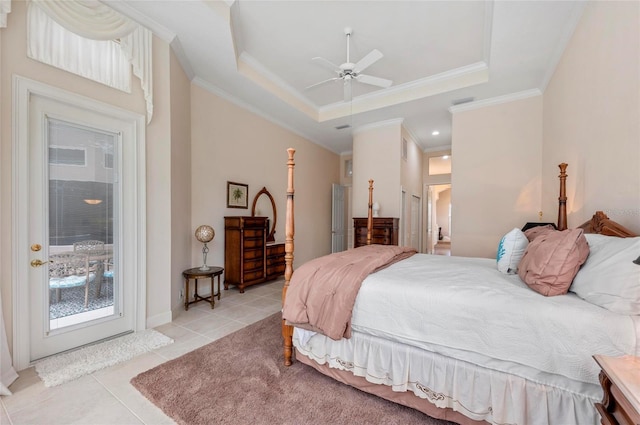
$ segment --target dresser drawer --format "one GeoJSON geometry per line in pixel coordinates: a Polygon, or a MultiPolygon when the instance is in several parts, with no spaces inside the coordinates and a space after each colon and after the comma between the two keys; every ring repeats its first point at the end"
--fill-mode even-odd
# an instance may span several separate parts
{"type": "MultiPolygon", "coordinates": [[[[372,231],[372,236],[377,237],[386,237],[390,235],[391,235],[392,230],[388,228],[381,229],[379,228],[373,228],[372,231]]],[[[365,230],[365,235],[366,233],[366,228],[365,230]]]]}
{"type": "Polygon", "coordinates": [[[264,229],[245,229],[244,232],[244,237],[247,238],[260,238],[260,239],[264,237],[264,229]]]}
{"type": "MultiPolygon", "coordinates": [[[[371,244],[392,245],[398,245],[398,234],[399,218],[375,217],[373,220],[373,225],[371,235],[371,244]]],[[[367,218],[354,218],[354,247],[366,245],[367,239],[367,218]]]]}
{"type": "Polygon", "coordinates": [[[285,264],[284,256],[268,256],[267,259],[267,266],[271,266],[281,264],[285,264]]]}
{"type": "Polygon", "coordinates": [[[255,259],[245,259],[243,263],[244,269],[245,271],[249,271],[258,269],[262,269],[264,265],[264,262],[262,258],[257,258],[255,259]]]}
{"type": "Polygon", "coordinates": [[[261,269],[257,271],[245,271],[243,275],[244,279],[242,279],[246,282],[249,282],[255,280],[263,280],[264,278],[264,273],[262,269],[261,269]]]}
{"type": "Polygon", "coordinates": [[[250,260],[258,258],[261,259],[263,258],[263,251],[260,249],[249,249],[245,250],[243,258],[246,260],[250,260]]]}
{"type": "Polygon", "coordinates": [[[285,252],[285,245],[283,244],[273,244],[271,245],[267,245],[267,253],[266,251],[267,256],[275,256],[279,255],[284,256],[285,252]]]}
{"type": "Polygon", "coordinates": [[[245,249],[250,248],[262,248],[264,245],[264,240],[262,239],[258,239],[246,238],[244,241],[244,245],[245,249]]]}

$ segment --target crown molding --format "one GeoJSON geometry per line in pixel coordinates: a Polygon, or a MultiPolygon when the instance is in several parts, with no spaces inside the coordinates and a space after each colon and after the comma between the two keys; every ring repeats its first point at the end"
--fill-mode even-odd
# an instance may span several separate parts
{"type": "Polygon", "coordinates": [[[397,125],[399,126],[403,124],[404,118],[398,118],[372,123],[363,125],[353,129],[353,135],[366,131],[397,125]]]}
{"type": "Polygon", "coordinates": [[[445,152],[448,152],[448,155],[451,155],[451,151],[452,147],[450,143],[449,145],[442,145],[428,148],[423,151],[425,154],[434,153],[440,153],[445,154],[445,152]]]}
{"type": "Polygon", "coordinates": [[[471,110],[478,109],[501,104],[543,95],[539,89],[532,89],[496,97],[453,106],[449,107],[449,112],[454,113],[471,110]]]}
{"type": "Polygon", "coordinates": [[[362,113],[419,99],[487,82],[489,78],[489,71],[485,62],[480,62],[428,77],[416,80],[397,86],[358,97],[350,102],[338,102],[318,108],[319,117],[318,121],[322,122],[354,114],[362,113]]]}
{"type": "Polygon", "coordinates": [[[170,30],[126,3],[121,0],[116,1],[101,1],[110,7],[144,26],[153,32],[153,34],[169,44],[171,44],[176,37],[176,34],[170,30]]]}
{"type": "Polygon", "coordinates": [[[254,58],[246,52],[242,52],[239,57],[237,63],[238,71],[244,76],[250,79],[264,89],[270,92],[297,109],[317,122],[318,120],[318,110],[316,106],[278,76],[270,71],[254,58]]]}

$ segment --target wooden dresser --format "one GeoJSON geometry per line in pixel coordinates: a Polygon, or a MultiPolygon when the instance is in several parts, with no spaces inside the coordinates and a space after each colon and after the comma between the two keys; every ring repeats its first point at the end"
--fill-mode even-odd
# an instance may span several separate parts
{"type": "MultiPolygon", "coordinates": [[[[399,222],[399,218],[375,217],[373,219],[372,239],[371,244],[391,245],[398,245],[399,222]]],[[[367,241],[367,218],[354,218],[354,248],[365,245],[367,241]]]]}
{"type": "Polygon", "coordinates": [[[227,290],[230,284],[237,285],[242,294],[245,287],[255,284],[275,279],[284,273],[284,243],[267,245],[268,221],[267,217],[234,216],[225,218],[225,275],[224,286],[227,290]]]}
{"type": "Polygon", "coordinates": [[[599,376],[601,385],[604,391],[602,403],[596,403],[596,408],[601,415],[603,425],[640,425],[640,358],[632,356],[612,357],[595,355],[594,359],[602,369],[599,376]]]}

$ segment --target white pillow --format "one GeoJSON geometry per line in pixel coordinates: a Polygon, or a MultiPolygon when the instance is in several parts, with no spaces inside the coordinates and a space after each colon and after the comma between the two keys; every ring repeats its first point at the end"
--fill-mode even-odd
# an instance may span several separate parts
{"type": "Polygon", "coordinates": [[[600,306],[616,313],[630,315],[640,315],[640,265],[632,263],[640,254],[640,237],[624,238],[594,234],[585,234],[590,248],[590,253],[587,259],[575,277],[569,290],[590,303],[600,306]]]}
{"type": "Polygon", "coordinates": [[[497,267],[500,272],[507,274],[516,274],[518,270],[518,265],[523,256],[529,242],[524,233],[519,228],[515,228],[501,238],[498,248],[496,260],[497,260],[497,267]]]}

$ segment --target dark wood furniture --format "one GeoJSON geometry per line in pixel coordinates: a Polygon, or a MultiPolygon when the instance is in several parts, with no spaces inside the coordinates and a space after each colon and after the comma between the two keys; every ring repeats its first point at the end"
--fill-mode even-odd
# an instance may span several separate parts
{"type": "Polygon", "coordinates": [[[599,376],[604,393],[602,402],[595,405],[602,419],[601,424],[606,425],[640,425],[640,358],[632,356],[612,357],[595,354],[594,359],[602,369],[599,376]]]}
{"type": "Polygon", "coordinates": [[[220,301],[220,277],[224,270],[222,267],[210,266],[208,270],[203,270],[199,267],[188,269],[182,272],[185,282],[185,300],[184,304],[185,310],[188,310],[190,304],[200,301],[210,301],[211,307],[213,310],[215,303],[214,297],[217,296],[220,301]],[[198,279],[204,279],[209,277],[211,280],[211,289],[210,296],[206,297],[203,297],[198,294],[198,279]],[[195,279],[194,297],[193,301],[189,301],[189,285],[190,279],[195,279]],[[214,279],[217,275],[217,292],[214,292],[214,279]]]}
{"type": "Polygon", "coordinates": [[[284,244],[267,244],[268,227],[269,221],[267,217],[234,216],[236,217],[225,217],[225,271],[224,288],[228,290],[229,284],[238,286],[240,293],[244,293],[245,287],[255,284],[275,279],[284,273],[284,244]]]}
{"type": "Polygon", "coordinates": [[[272,280],[277,278],[283,275],[285,270],[285,243],[275,243],[273,244],[268,244],[266,251],[266,260],[267,264],[266,271],[266,280],[272,280]]]}
{"type": "MultiPolygon", "coordinates": [[[[399,218],[378,217],[374,217],[371,238],[371,244],[392,245],[398,245],[399,222],[399,218]]],[[[354,248],[361,246],[367,245],[367,224],[368,218],[354,218],[354,248]]]]}

